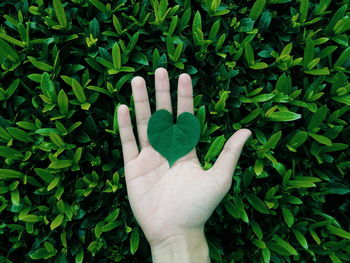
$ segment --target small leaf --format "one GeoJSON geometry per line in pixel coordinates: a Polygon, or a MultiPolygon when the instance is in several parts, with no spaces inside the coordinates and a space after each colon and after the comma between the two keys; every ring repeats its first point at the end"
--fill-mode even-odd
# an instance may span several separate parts
{"type": "Polygon", "coordinates": [[[58,95],[58,99],[57,100],[60,112],[64,115],[66,115],[68,114],[68,110],[69,104],[68,98],[64,90],[62,89],[61,89],[58,95]]]}
{"type": "Polygon", "coordinates": [[[277,122],[278,121],[282,122],[289,121],[293,121],[301,118],[302,116],[303,115],[294,112],[286,111],[281,111],[279,112],[272,112],[270,113],[266,116],[269,120],[277,122]]]}
{"type": "Polygon", "coordinates": [[[132,255],[134,255],[138,248],[139,244],[139,232],[137,227],[133,229],[130,239],[130,251],[132,255]]]}
{"type": "Polygon", "coordinates": [[[50,183],[47,187],[47,191],[50,191],[58,185],[60,181],[60,177],[58,176],[56,176],[50,183]]]}
{"type": "Polygon", "coordinates": [[[284,220],[289,228],[294,224],[294,217],[292,213],[289,209],[288,207],[284,206],[281,207],[282,211],[282,215],[283,213],[284,220]]]}
{"type": "Polygon", "coordinates": [[[248,201],[253,207],[255,209],[261,213],[265,214],[269,214],[269,211],[267,207],[263,201],[255,195],[250,193],[246,193],[246,197],[248,201]]]}
{"type": "Polygon", "coordinates": [[[298,254],[294,247],[291,246],[288,242],[276,235],[274,235],[274,238],[277,244],[285,249],[292,255],[298,255],[298,254]]]}
{"type": "Polygon", "coordinates": [[[4,146],[0,146],[0,156],[1,156],[5,158],[10,158],[15,160],[19,160],[23,159],[23,154],[19,151],[16,150],[9,147],[4,146]]]}
{"type": "Polygon", "coordinates": [[[253,6],[249,15],[250,18],[256,20],[260,16],[264,9],[266,2],[266,0],[256,0],[256,1],[253,6]]]}
{"type": "Polygon", "coordinates": [[[253,50],[250,44],[248,43],[250,42],[245,41],[244,45],[246,46],[244,46],[245,56],[246,60],[249,66],[251,66],[255,64],[254,55],[254,54],[253,50]]]}
{"type": "Polygon", "coordinates": [[[60,24],[61,25],[66,28],[67,26],[67,22],[65,13],[64,8],[60,0],[53,0],[53,4],[58,21],[60,24]]]}
{"type": "Polygon", "coordinates": [[[268,64],[267,64],[263,62],[258,62],[253,65],[248,66],[252,69],[255,69],[256,70],[268,68],[268,64]]]}
{"type": "Polygon", "coordinates": [[[112,49],[112,56],[114,68],[118,70],[121,68],[121,55],[119,46],[117,42],[115,42],[112,49]]]}
{"type": "Polygon", "coordinates": [[[41,220],[42,219],[38,216],[33,214],[30,214],[26,215],[20,216],[19,220],[30,223],[40,222],[41,220]]]}
{"type": "Polygon", "coordinates": [[[329,75],[330,73],[328,67],[323,67],[325,68],[317,69],[306,70],[303,72],[309,74],[314,75],[329,75]]]}
{"type": "Polygon", "coordinates": [[[8,127],[6,128],[10,135],[17,140],[23,142],[33,142],[33,140],[29,134],[22,130],[18,128],[12,127],[8,127]]]}
{"type": "Polygon", "coordinates": [[[303,23],[305,22],[308,12],[309,4],[309,0],[301,0],[300,3],[300,22],[303,23]]]}
{"type": "Polygon", "coordinates": [[[308,135],[320,143],[323,144],[330,146],[332,145],[332,143],[330,139],[324,136],[309,132],[308,135]]]}
{"type": "Polygon", "coordinates": [[[8,169],[1,169],[0,167],[0,179],[19,179],[23,178],[24,174],[20,172],[8,169]]]}
{"type": "Polygon", "coordinates": [[[63,221],[64,217],[64,215],[62,214],[58,214],[60,215],[57,215],[55,219],[51,222],[50,226],[51,230],[53,230],[61,225],[63,221]]]}
{"type": "Polygon", "coordinates": [[[60,169],[67,168],[71,166],[72,166],[72,161],[70,160],[57,160],[55,161],[54,161],[50,164],[48,168],[56,169],[60,169]]]}
{"type": "Polygon", "coordinates": [[[308,137],[308,133],[303,131],[299,131],[289,140],[288,144],[294,148],[298,148],[300,146],[305,142],[308,137]]]}
{"type": "Polygon", "coordinates": [[[223,134],[220,136],[216,137],[209,147],[208,151],[204,157],[205,162],[209,162],[214,158],[219,155],[219,154],[223,147],[226,141],[226,139],[223,134]]]}
{"type": "Polygon", "coordinates": [[[72,78],[72,88],[75,95],[79,102],[82,103],[86,101],[86,98],[82,87],[78,81],[72,78]]]}
{"type": "Polygon", "coordinates": [[[85,248],[81,247],[80,248],[75,256],[75,263],[83,263],[84,257],[84,249],[85,248]]]}
{"type": "Polygon", "coordinates": [[[308,243],[305,237],[302,233],[297,230],[293,229],[293,232],[295,236],[299,243],[303,248],[308,249],[308,243]]]}
{"type": "Polygon", "coordinates": [[[329,231],[333,234],[346,239],[350,239],[350,232],[348,232],[341,228],[333,226],[334,225],[328,225],[326,226],[329,231]]]}
{"type": "Polygon", "coordinates": [[[50,65],[44,62],[38,61],[36,58],[29,56],[27,57],[32,64],[39,69],[43,71],[49,71],[49,72],[53,70],[53,67],[50,65]]]}

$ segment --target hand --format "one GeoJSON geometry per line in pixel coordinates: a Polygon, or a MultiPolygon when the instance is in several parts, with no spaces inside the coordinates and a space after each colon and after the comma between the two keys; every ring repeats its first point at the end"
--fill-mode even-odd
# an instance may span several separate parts
{"type": "MultiPolygon", "coordinates": [[[[170,169],[167,160],[162,156],[150,145],[147,135],[147,126],[151,113],[145,80],[138,76],[132,79],[131,84],[135,106],[138,136],[141,150],[139,153],[133,130],[127,105],[121,105],[118,109],[118,123],[122,144],[126,182],[129,201],[133,212],[147,239],[151,245],[157,245],[175,236],[184,235],[194,230],[203,229],[205,223],[212,213],[231,187],[233,173],[245,142],[251,134],[251,130],[243,129],[235,132],[227,142],[212,168],[208,170],[203,170],[197,156],[195,148],[189,153],[176,161],[170,169]]],[[[169,80],[167,70],[159,67],[155,72],[156,110],[165,109],[172,113],[169,80]]],[[[178,89],[177,116],[183,112],[194,113],[192,84],[190,75],[184,73],[179,76],[178,89]]]]}

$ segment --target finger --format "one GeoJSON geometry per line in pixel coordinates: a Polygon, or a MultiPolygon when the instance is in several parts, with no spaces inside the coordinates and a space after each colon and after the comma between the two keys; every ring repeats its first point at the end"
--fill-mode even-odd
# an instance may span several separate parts
{"type": "Polygon", "coordinates": [[[155,72],[155,79],[156,99],[156,110],[163,109],[165,109],[172,113],[172,109],[170,91],[170,86],[168,74],[167,70],[164,68],[157,68],[155,72]]]}
{"type": "Polygon", "coordinates": [[[252,133],[249,129],[240,129],[233,134],[225,144],[223,149],[220,154],[215,163],[211,169],[216,171],[220,170],[220,172],[227,176],[231,177],[234,171],[236,166],[242,150],[245,143],[252,133]]]}
{"type": "Polygon", "coordinates": [[[124,165],[125,165],[129,162],[135,159],[138,155],[139,154],[137,145],[132,127],[129,111],[128,107],[125,105],[120,105],[118,108],[118,125],[120,137],[122,144],[122,148],[124,161],[124,165]]]}
{"type": "MultiPolygon", "coordinates": [[[[181,113],[186,112],[194,113],[193,104],[193,94],[192,81],[190,75],[186,73],[184,73],[179,76],[178,83],[178,87],[177,108],[177,115],[178,117],[181,113]]],[[[194,149],[183,157],[178,160],[179,163],[185,160],[187,161],[190,160],[194,161],[196,163],[200,164],[198,157],[196,153],[196,149],[194,147],[194,149]]]]}
{"type": "Polygon", "coordinates": [[[148,95],[145,80],[141,77],[138,76],[133,78],[131,82],[132,88],[133,97],[135,105],[136,118],[137,124],[138,136],[141,149],[145,147],[150,145],[147,135],[147,125],[151,114],[148,95]]]}
{"type": "Polygon", "coordinates": [[[192,113],[194,112],[193,107],[193,94],[192,83],[190,75],[186,73],[182,73],[179,77],[178,82],[178,88],[177,109],[177,116],[184,112],[188,112],[192,113]]]}

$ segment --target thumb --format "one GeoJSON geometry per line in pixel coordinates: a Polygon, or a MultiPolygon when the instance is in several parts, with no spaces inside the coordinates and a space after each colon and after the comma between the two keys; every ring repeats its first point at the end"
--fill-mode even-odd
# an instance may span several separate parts
{"type": "Polygon", "coordinates": [[[211,169],[217,171],[219,170],[225,174],[225,175],[232,176],[232,172],[233,173],[239,158],[243,147],[245,143],[252,134],[252,132],[248,129],[240,129],[233,134],[225,144],[224,147],[216,161],[211,169]]]}

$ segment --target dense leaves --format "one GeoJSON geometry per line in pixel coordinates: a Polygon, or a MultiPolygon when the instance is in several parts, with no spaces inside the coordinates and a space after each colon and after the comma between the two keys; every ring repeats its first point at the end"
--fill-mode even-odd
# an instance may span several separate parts
{"type": "Polygon", "coordinates": [[[130,80],[138,74],[146,79],[153,110],[155,106],[154,89],[154,70],[159,67],[168,68],[174,100],[178,76],[186,71],[193,79],[195,114],[201,126],[201,134],[196,150],[205,170],[212,166],[227,139],[234,131],[246,127],[254,133],[246,144],[233,177],[235,183],[205,226],[212,262],[348,262],[350,252],[350,183],[349,176],[350,112],[349,56],[350,0],[262,0],[240,1],[200,0],[122,0],[118,1],[100,0],[22,0],[16,1],[2,0],[0,7],[0,262],[152,262],[149,246],[131,211],[127,198],[116,110],[119,104],[129,104],[135,122],[133,99],[131,95],[130,80]]]}

